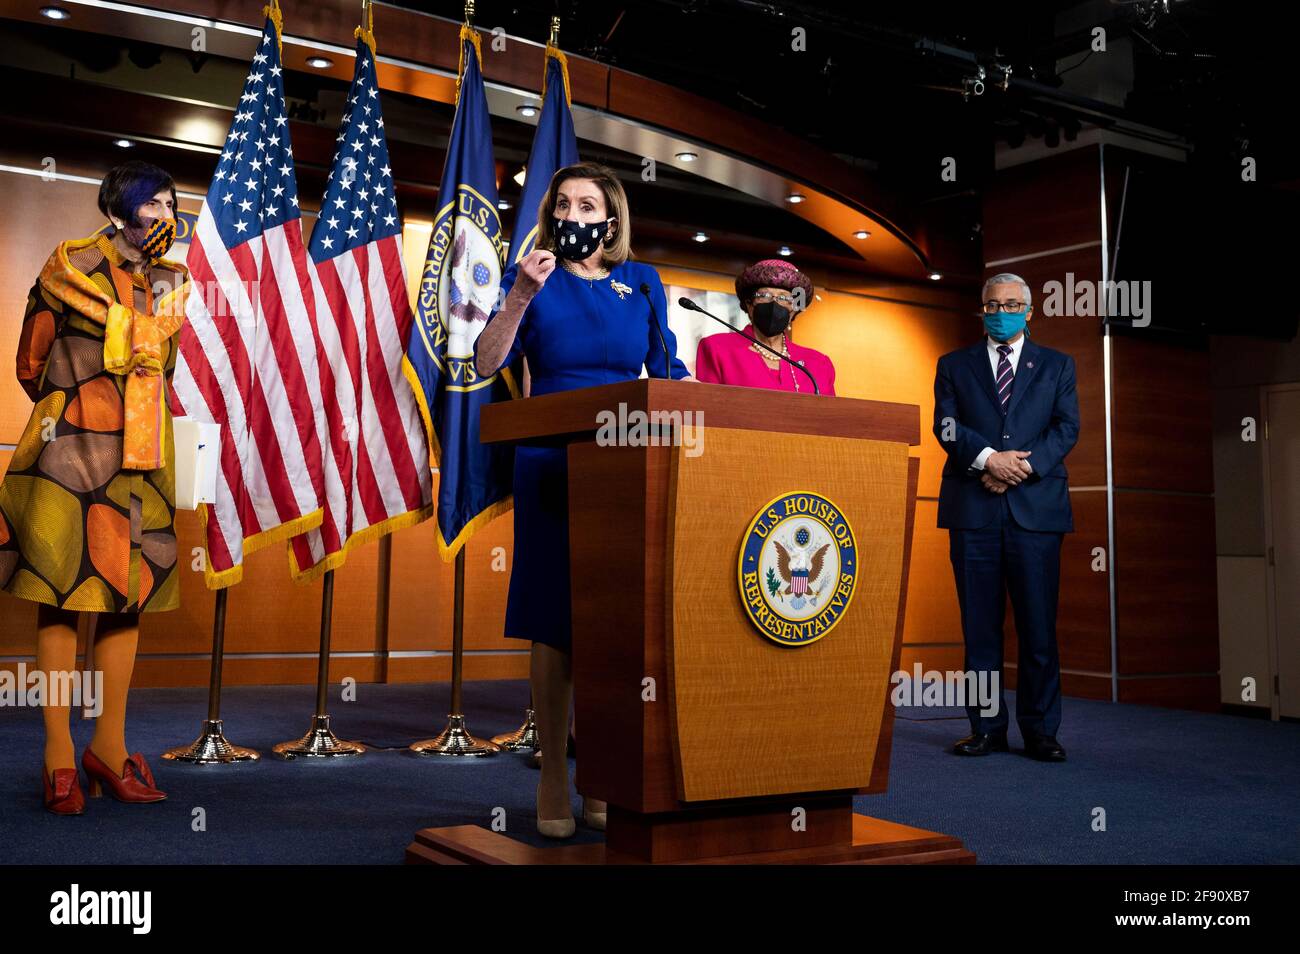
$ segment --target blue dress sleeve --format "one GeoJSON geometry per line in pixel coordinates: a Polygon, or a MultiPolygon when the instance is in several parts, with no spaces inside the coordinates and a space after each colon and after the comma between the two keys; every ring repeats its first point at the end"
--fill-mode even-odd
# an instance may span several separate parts
{"type": "MultiPolygon", "coordinates": [[[[517,278],[517,264],[511,264],[502,276],[496,306],[484,325],[484,329],[494,320],[517,278]]],[[[523,340],[528,321],[528,308],[523,312],[512,345],[503,362],[502,367],[513,366],[523,353],[523,340]]],[[[477,363],[478,351],[478,343],[482,336],[481,330],[474,344],[475,363],[477,363]]]]}
{"type": "Polygon", "coordinates": [[[675,336],[667,323],[668,305],[664,288],[656,270],[646,265],[645,270],[645,279],[650,287],[650,296],[654,306],[654,313],[647,324],[648,343],[645,364],[650,377],[665,377],[665,358],[664,349],[652,323],[658,322],[663,334],[668,351],[672,356],[671,377],[676,380],[689,376],[690,372],[684,364],[677,356],[677,344],[675,336]]]}

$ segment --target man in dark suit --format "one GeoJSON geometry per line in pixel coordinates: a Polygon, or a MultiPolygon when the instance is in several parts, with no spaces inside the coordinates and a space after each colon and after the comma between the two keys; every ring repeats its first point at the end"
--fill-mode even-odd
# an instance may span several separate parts
{"type": "Polygon", "coordinates": [[[1001,695],[1004,607],[1009,592],[1019,641],[1016,715],[1028,755],[1044,761],[1064,761],[1066,753],[1056,738],[1061,716],[1061,695],[1056,630],[1060,554],[1064,533],[1074,530],[1064,460],[1077,441],[1079,422],[1074,360],[1068,355],[1033,343],[1026,334],[1033,313],[1031,290],[1019,276],[1003,272],[986,281],[982,293],[985,335],[978,344],[940,357],[935,378],[934,432],[946,453],[938,509],[938,526],[950,530],[950,552],[960,606],[968,672],[998,674],[997,713],[984,715],[978,703],[967,706],[973,734],[955,744],[955,753],[975,756],[1007,750],[1008,715],[1001,695]]]}

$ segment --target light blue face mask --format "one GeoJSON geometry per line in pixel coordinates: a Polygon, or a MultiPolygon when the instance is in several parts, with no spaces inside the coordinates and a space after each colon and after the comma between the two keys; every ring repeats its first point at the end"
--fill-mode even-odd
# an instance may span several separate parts
{"type": "Polygon", "coordinates": [[[1028,308],[1024,311],[1015,313],[998,312],[994,314],[984,314],[983,321],[986,332],[996,341],[1003,342],[1026,330],[1028,308]]]}

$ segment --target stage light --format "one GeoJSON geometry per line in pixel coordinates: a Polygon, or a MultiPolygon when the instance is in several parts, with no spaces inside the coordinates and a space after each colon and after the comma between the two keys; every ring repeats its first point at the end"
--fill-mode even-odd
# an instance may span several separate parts
{"type": "Polygon", "coordinates": [[[537,115],[539,111],[537,106],[535,104],[527,103],[516,107],[516,110],[523,116],[527,118],[531,118],[537,115]]]}
{"type": "Polygon", "coordinates": [[[790,256],[792,254],[792,250],[789,246],[783,245],[778,250],[778,252],[781,256],[786,257],[790,256]]]}
{"type": "Polygon", "coordinates": [[[701,231],[697,231],[693,236],[693,240],[698,243],[703,243],[708,241],[708,237],[707,234],[701,231]]]}
{"type": "Polygon", "coordinates": [[[522,188],[524,186],[526,179],[526,167],[521,167],[521,170],[512,177],[514,182],[522,188]]]}
{"type": "Polygon", "coordinates": [[[680,161],[689,163],[694,161],[698,158],[698,154],[690,151],[677,152],[675,157],[680,161]]]}
{"type": "Polygon", "coordinates": [[[806,198],[803,194],[795,192],[788,195],[786,201],[792,204],[797,204],[803,202],[806,198]]]}
{"type": "Polygon", "coordinates": [[[61,7],[55,6],[46,6],[39,9],[39,13],[46,18],[59,21],[68,19],[72,16],[69,11],[61,7]]]}
{"type": "Polygon", "coordinates": [[[942,278],[942,274],[937,271],[931,271],[928,276],[930,280],[934,281],[938,281],[942,278]]]}
{"type": "Polygon", "coordinates": [[[320,69],[325,69],[333,66],[333,61],[326,57],[317,55],[306,58],[306,64],[310,67],[320,69]]]}
{"type": "Polygon", "coordinates": [[[853,233],[853,238],[860,240],[864,240],[870,236],[870,232],[864,229],[860,229],[853,233]]]}
{"type": "Polygon", "coordinates": [[[120,148],[127,149],[134,147],[135,143],[131,140],[126,138],[118,138],[113,140],[113,145],[114,145],[120,148]]]}
{"type": "Polygon", "coordinates": [[[511,207],[511,203],[504,199],[499,199],[497,205],[498,209],[502,211],[509,210],[511,207]]]}

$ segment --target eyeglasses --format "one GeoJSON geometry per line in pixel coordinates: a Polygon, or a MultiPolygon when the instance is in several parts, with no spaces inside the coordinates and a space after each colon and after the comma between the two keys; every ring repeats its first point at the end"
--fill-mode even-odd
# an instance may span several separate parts
{"type": "Polygon", "coordinates": [[[983,312],[990,315],[998,313],[999,311],[1017,313],[1023,310],[1026,306],[1024,302],[1016,301],[999,302],[991,300],[983,303],[983,312]]]}
{"type": "Polygon", "coordinates": [[[775,301],[780,304],[787,307],[792,305],[794,301],[792,297],[785,295],[776,295],[766,292],[760,292],[753,295],[752,300],[757,303],[765,303],[775,301]]]}

